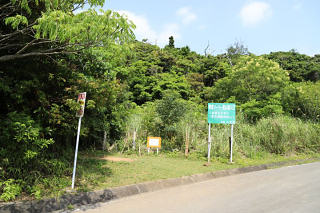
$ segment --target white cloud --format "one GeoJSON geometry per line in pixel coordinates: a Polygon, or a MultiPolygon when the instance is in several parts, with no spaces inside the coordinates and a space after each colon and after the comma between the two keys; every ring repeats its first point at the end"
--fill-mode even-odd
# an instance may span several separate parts
{"type": "Polygon", "coordinates": [[[178,9],[176,13],[182,20],[182,23],[186,25],[192,22],[197,19],[197,18],[196,14],[192,12],[190,7],[183,7],[179,9],[178,9]]]}
{"type": "Polygon", "coordinates": [[[299,1],[295,1],[293,5],[293,10],[298,11],[302,9],[302,3],[299,1]]]}
{"type": "Polygon", "coordinates": [[[264,2],[259,1],[255,1],[245,5],[241,10],[240,15],[243,25],[247,27],[251,27],[256,26],[263,21],[269,18],[272,14],[272,10],[270,5],[264,2]]]}
{"type": "Polygon", "coordinates": [[[135,14],[129,11],[117,11],[122,15],[124,15],[136,25],[136,29],[134,31],[136,36],[138,40],[147,39],[150,43],[155,43],[160,46],[164,46],[164,45],[168,44],[169,38],[171,36],[173,36],[175,40],[179,40],[180,37],[181,39],[179,26],[176,24],[168,24],[164,25],[162,29],[161,28],[159,32],[153,29],[150,25],[148,19],[144,16],[135,14]]]}
{"type": "Polygon", "coordinates": [[[118,11],[119,13],[120,14],[125,16],[130,20],[136,25],[135,33],[137,37],[152,39],[153,39],[156,37],[156,33],[151,27],[149,24],[148,19],[141,15],[137,15],[131,12],[127,11],[118,11]]]}

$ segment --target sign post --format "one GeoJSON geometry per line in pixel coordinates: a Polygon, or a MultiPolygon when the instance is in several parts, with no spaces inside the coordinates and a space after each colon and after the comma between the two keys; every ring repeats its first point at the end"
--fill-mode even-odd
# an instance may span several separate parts
{"type": "Polygon", "coordinates": [[[210,160],[211,138],[211,123],[222,124],[231,124],[231,138],[230,157],[230,162],[232,162],[232,157],[233,137],[233,125],[235,124],[236,110],[235,112],[236,106],[234,103],[208,103],[208,121],[209,125],[208,142],[208,163],[210,160]]]}
{"type": "Polygon", "coordinates": [[[80,109],[77,111],[76,116],[79,117],[78,128],[77,134],[76,145],[74,161],[74,165],[72,179],[72,189],[74,189],[75,178],[76,168],[77,159],[78,149],[80,133],[81,124],[81,120],[84,114],[85,103],[86,97],[86,92],[85,92],[78,94],[78,103],[80,103],[80,109]]]}
{"type": "Polygon", "coordinates": [[[208,130],[208,164],[210,162],[210,158],[211,144],[211,123],[209,123],[208,127],[209,125],[208,130]]]}
{"type": "Polygon", "coordinates": [[[231,140],[230,153],[230,163],[232,163],[233,148],[233,126],[235,125],[231,124],[231,138],[230,142],[231,140]]]}

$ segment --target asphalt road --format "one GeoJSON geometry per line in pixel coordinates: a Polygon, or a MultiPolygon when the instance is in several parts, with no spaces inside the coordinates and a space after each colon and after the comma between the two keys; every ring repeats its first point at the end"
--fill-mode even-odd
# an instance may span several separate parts
{"type": "Polygon", "coordinates": [[[315,213],[320,213],[320,162],[308,164],[279,168],[280,169],[267,170],[226,177],[219,178],[204,182],[176,187],[149,193],[141,194],[101,204],[99,207],[93,209],[77,210],[74,212],[97,213],[170,213],[213,213],[218,212],[229,213],[248,213],[253,212],[258,213],[267,212],[292,213],[297,212],[306,213],[310,212],[315,213]]]}

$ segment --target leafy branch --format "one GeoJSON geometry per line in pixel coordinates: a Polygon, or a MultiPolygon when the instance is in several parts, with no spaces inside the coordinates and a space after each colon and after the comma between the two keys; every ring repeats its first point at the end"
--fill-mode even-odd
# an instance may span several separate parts
{"type": "Polygon", "coordinates": [[[41,0],[37,1],[18,1],[12,0],[11,2],[0,6],[7,11],[7,15],[0,15],[6,18],[0,24],[2,27],[0,31],[0,62],[3,62],[33,56],[64,54],[79,52],[86,48],[97,47],[107,47],[113,43],[121,44],[135,37],[132,31],[134,24],[115,12],[101,10],[98,12],[92,9],[76,14],[73,13],[74,9],[81,8],[86,2],[90,5],[100,5],[102,0],[80,1],[62,1],[58,4],[54,1],[41,0]],[[21,8],[22,13],[17,13],[17,8],[21,8]]]}

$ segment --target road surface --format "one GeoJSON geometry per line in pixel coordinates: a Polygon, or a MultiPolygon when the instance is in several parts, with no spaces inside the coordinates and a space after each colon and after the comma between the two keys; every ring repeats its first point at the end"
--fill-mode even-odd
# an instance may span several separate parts
{"type": "Polygon", "coordinates": [[[311,212],[316,213],[320,213],[320,162],[308,164],[279,168],[280,169],[267,170],[220,178],[198,183],[171,188],[149,193],[141,194],[101,204],[97,207],[93,209],[88,208],[83,210],[77,210],[74,212],[89,213],[180,213],[212,213],[216,212],[231,213],[248,213],[252,212],[257,213],[267,212],[288,213],[298,212],[305,213],[311,212]]]}

